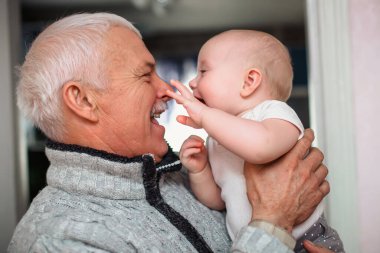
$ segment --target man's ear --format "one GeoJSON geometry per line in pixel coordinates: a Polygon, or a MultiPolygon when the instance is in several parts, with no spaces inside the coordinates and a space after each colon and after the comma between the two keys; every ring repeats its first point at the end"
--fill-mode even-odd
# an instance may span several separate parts
{"type": "Polygon", "coordinates": [[[262,80],[262,75],[259,69],[251,68],[246,71],[244,78],[244,83],[242,88],[240,94],[244,99],[252,94],[253,94],[260,85],[262,80]]]}
{"type": "Polygon", "coordinates": [[[82,118],[93,122],[97,122],[98,120],[97,107],[95,101],[91,95],[87,88],[81,86],[80,84],[76,82],[71,81],[63,85],[62,92],[63,100],[66,105],[73,113],[82,118]]]}

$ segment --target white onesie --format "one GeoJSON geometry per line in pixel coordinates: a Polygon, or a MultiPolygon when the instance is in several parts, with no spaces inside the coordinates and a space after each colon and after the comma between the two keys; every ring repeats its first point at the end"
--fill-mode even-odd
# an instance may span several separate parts
{"type": "MultiPolygon", "coordinates": [[[[215,181],[221,189],[221,198],[225,201],[227,213],[226,218],[227,230],[232,240],[234,240],[238,231],[249,223],[251,219],[252,209],[247,196],[246,189],[246,185],[244,175],[244,160],[232,153],[222,146],[214,139],[209,137],[207,143],[209,159],[215,181]]],[[[243,114],[242,118],[258,121],[273,118],[285,120],[295,125],[300,131],[300,138],[303,136],[304,128],[299,118],[292,108],[283,102],[275,100],[268,100],[261,103],[254,108],[243,114]]],[[[293,236],[297,239],[307,231],[319,218],[323,212],[322,202],[310,217],[303,223],[297,226],[293,230],[293,236]]],[[[234,129],[229,130],[234,132],[234,129]]]]}

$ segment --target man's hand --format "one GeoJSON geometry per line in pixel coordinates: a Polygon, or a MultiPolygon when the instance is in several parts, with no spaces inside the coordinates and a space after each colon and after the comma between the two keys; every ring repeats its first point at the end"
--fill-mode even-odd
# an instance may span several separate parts
{"type": "Polygon", "coordinates": [[[321,246],[316,245],[313,243],[307,240],[305,241],[304,242],[304,248],[310,253],[333,253],[333,251],[331,251],[321,246]]]}
{"type": "Polygon", "coordinates": [[[189,117],[182,115],[177,117],[177,121],[182,124],[195,128],[202,128],[202,111],[207,108],[207,106],[194,97],[191,91],[181,83],[178,81],[170,80],[171,84],[178,90],[180,94],[174,92],[170,90],[166,91],[167,95],[175,99],[178,104],[182,104],[188,113],[189,117]]]}
{"type": "Polygon", "coordinates": [[[325,179],[328,172],[327,168],[322,164],[323,158],[323,154],[316,148],[311,148],[311,144],[314,139],[314,135],[311,129],[306,130],[303,138],[299,140],[292,150],[279,159],[268,164],[260,165],[254,165],[246,163],[244,171],[246,179],[248,196],[254,211],[251,219],[261,219],[283,228],[291,232],[294,226],[306,220],[325,196],[329,193],[330,188],[328,183],[325,179]]]}
{"type": "Polygon", "coordinates": [[[204,140],[197,136],[193,135],[191,136],[185,140],[181,147],[180,152],[180,158],[183,165],[188,169],[189,173],[198,173],[202,171],[206,166],[208,162],[207,151],[204,144],[204,140]]]}

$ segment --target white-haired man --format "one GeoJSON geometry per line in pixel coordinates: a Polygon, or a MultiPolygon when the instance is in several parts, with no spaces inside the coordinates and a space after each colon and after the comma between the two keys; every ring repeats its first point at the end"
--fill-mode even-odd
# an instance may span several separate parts
{"type": "MultiPolygon", "coordinates": [[[[231,244],[226,232],[223,214],[208,209],[197,201],[188,189],[186,176],[176,155],[172,152],[163,138],[165,129],[154,119],[165,111],[166,103],[170,98],[165,95],[169,86],[159,78],[155,70],[155,60],[146,48],[138,31],[126,20],[113,14],[97,13],[72,15],[53,23],[39,35],[32,45],[20,70],[20,82],[18,88],[18,103],[20,108],[49,138],[46,147],[46,154],[51,164],[47,173],[47,185],[33,201],[29,209],[18,225],[8,248],[9,252],[229,252],[231,244]]],[[[242,230],[232,250],[238,252],[290,252],[295,242],[288,233],[296,223],[303,222],[329,191],[329,186],[326,180],[327,168],[322,164],[323,156],[320,151],[309,147],[314,135],[308,130],[294,149],[277,162],[267,165],[265,170],[247,164],[247,183],[250,199],[255,209],[252,224],[242,230]],[[274,180],[271,174],[286,170],[281,181],[274,180]],[[309,155],[303,159],[308,151],[309,155]]]]}

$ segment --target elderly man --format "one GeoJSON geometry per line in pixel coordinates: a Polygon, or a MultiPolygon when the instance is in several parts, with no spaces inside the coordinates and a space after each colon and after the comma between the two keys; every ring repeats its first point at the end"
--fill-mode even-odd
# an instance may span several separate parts
{"type": "MultiPolygon", "coordinates": [[[[221,252],[231,251],[231,243],[226,232],[223,215],[200,204],[188,190],[186,176],[176,155],[172,152],[163,138],[165,129],[154,119],[165,111],[166,103],[170,98],[165,95],[169,86],[160,79],[155,70],[155,61],[145,46],[138,31],[127,20],[112,14],[98,13],[73,15],[53,23],[37,37],[29,51],[21,68],[18,95],[19,108],[49,137],[46,147],[46,154],[51,164],[47,173],[47,185],[33,201],[29,209],[16,228],[8,250],[12,252],[221,252]]],[[[237,252],[291,252],[295,240],[288,234],[295,224],[304,221],[330,189],[325,179],[328,170],[321,164],[323,157],[319,150],[309,148],[314,135],[308,130],[304,138],[284,157],[263,169],[247,165],[246,174],[250,200],[255,209],[252,224],[242,230],[232,249],[237,252]],[[278,180],[272,176],[282,174],[282,179],[278,180]],[[304,159],[309,149],[309,155],[304,159]]]]}

